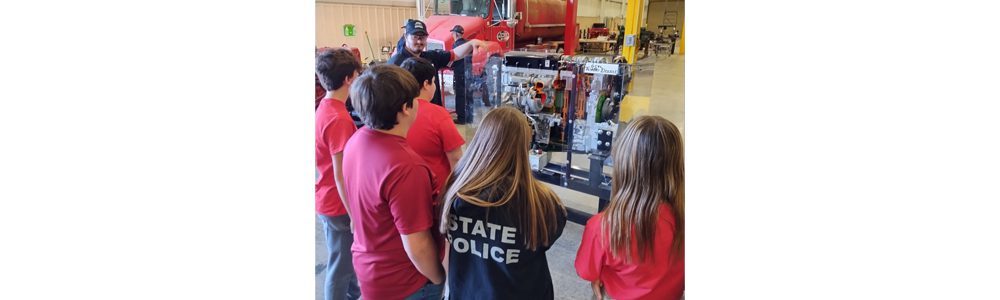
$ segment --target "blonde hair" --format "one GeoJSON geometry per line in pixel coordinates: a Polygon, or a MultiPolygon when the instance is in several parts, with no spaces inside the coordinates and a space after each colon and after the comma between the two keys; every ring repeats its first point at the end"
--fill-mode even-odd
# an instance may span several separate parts
{"type": "Polygon", "coordinates": [[[501,207],[510,213],[524,233],[524,242],[527,249],[536,250],[540,245],[550,246],[549,236],[558,229],[557,213],[565,214],[565,209],[555,194],[540,182],[533,178],[528,159],[531,135],[531,130],[524,114],[512,107],[501,107],[487,113],[463,156],[457,164],[453,173],[448,179],[444,189],[440,231],[445,234],[449,223],[448,215],[455,199],[459,198],[472,205],[487,208],[501,207]]]}
{"type": "Polygon", "coordinates": [[[674,124],[660,116],[642,116],[633,120],[618,137],[611,154],[614,162],[612,180],[611,200],[603,215],[602,225],[608,238],[610,252],[616,257],[623,257],[628,263],[633,261],[632,253],[637,251],[639,261],[644,261],[653,249],[659,204],[664,202],[670,206],[675,222],[675,230],[671,244],[671,252],[674,259],[683,256],[684,238],[684,149],[681,134],[674,124]],[[633,240],[638,249],[633,249],[633,240]]]}

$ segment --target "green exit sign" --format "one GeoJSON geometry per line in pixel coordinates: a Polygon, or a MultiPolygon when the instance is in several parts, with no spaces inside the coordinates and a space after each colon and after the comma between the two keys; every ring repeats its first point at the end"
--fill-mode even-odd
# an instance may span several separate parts
{"type": "Polygon", "coordinates": [[[355,36],[355,32],[354,25],[352,24],[345,24],[343,27],[344,35],[348,37],[350,37],[355,36]]]}

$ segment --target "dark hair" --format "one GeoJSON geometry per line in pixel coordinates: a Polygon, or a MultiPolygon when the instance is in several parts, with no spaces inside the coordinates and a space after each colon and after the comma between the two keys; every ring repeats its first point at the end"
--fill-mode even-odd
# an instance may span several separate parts
{"type": "Polygon", "coordinates": [[[319,54],[316,58],[316,73],[323,88],[328,91],[340,89],[343,85],[345,79],[357,72],[361,72],[362,68],[360,63],[350,50],[340,48],[325,51],[319,54]]]}
{"type": "Polygon", "coordinates": [[[392,129],[397,123],[397,113],[402,111],[404,103],[407,107],[412,107],[414,98],[418,96],[420,88],[415,79],[410,73],[397,66],[389,64],[381,64],[370,68],[354,81],[350,89],[350,97],[354,107],[365,125],[372,129],[385,130],[392,129]]]}
{"type": "Polygon", "coordinates": [[[413,75],[420,86],[430,80],[433,84],[433,79],[437,72],[436,69],[430,61],[426,59],[418,57],[410,57],[403,62],[400,66],[405,70],[410,72],[413,75]]]}

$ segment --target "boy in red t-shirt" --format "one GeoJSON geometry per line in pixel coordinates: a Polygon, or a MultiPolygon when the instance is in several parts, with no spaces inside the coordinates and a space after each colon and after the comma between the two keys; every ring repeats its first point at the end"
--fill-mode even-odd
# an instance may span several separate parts
{"type": "Polygon", "coordinates": [[[430,164],[437,183],[436,189],[443,193],[440,189],[444,184],[456,164],[462,155],[462,146],[465,142],[447,110],[443,107],[431,104],[428,99],[432,98],[437,89],[433,82],[436,71],[430,61],[417,57],[407,58],[400,66],[410,72],[421,87],[420,94],[417,99],[420,103],[416,120],[407,135],[407,143],[430,164]]]}
{"type": "Polygon", "coordinates": [[[350,51],[343,49],[335,49],[321,53],[316,59],[316,76],[326,91],[325,97],[316,106],[316,161],[318,176],[315,188],[317,216],[323,223],[327,249],[327,260],[324,290],[324,299],[356,299],[360,297],[360,290],[351,260],[350,250],[353,238],[350,226],[351,221],[344,206],[343,151],[348,140],[354,133],[356,128],[345,106],[350,86],[362,68],[360,64],[350,51]]]}
{"type": "Polygon", "coordinates": [[[406,136],[416,119],[420,101],[414,101],[420,88],[413,76],[397,66],[385,64],[371,67],[352,84],[350,94],[355,108],[365,125],[348,142],[344,152],[344,170],[349,213],[355,222],[355,240],[352,247],[354,268],[357,272],[363,299],[430,299],[439,300],[445,275],[439,254],[444,242],[435,230],[435,186],[430,166],[407,144],[406,136]]]}

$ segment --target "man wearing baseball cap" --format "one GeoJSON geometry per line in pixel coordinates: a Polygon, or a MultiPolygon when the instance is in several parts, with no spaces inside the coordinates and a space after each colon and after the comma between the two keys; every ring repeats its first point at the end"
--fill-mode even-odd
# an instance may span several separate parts
{"type": "MultiPolygon", "coordinates": [[[[457,114],[457,119],[456,123],[463,124],[470,122],[468,118],[469,112],[467,108],[468,104],[466,94],[467,93],[465,77],[467,71],[466,66],[471,66],[471,58],[467,57],[462,59],[452,62],[451,67],[454,73],[455,107],[457,114]]],[[[455,25],[450,31],[454,40],[453,44],[453,48],[458,47],[467,42],[464,38],[464,28],[460,25],[455,25]]]]}
{"type": "MultiPolygon", "coordinates": [[[[473,39],[459,46],[455,46],[452,51],[438,50],[425,51],[427,44],[427,40],[428,34],[426,24],[418,20],[409,20],[405,27],[406,31],[405,36],[405,47],[396,52],[387,62],[398,66],[409,57],[420,57],[431,61],[436,70],[449,67],[450,63],[460,60],[472,54],[474,47],[485,47],[486,43],[477,39],[473,39]]],[[[435,78],[434,82],[437,88],[434,98],[430,102],[434,104],[442,105],[442,100],[439,79],[435,78]]]]}

